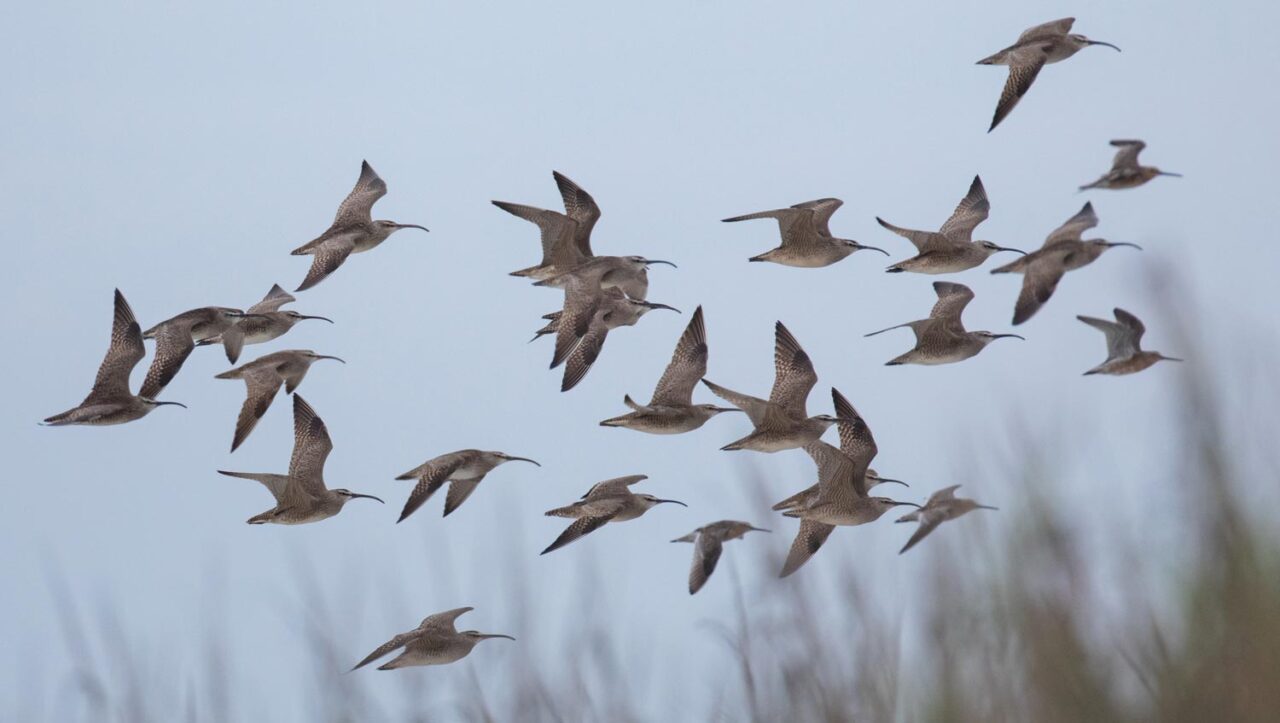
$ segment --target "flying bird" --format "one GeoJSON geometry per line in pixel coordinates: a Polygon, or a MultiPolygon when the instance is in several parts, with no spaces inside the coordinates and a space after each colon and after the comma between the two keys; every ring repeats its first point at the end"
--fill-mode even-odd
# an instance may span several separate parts
{"type": "Polygon", "coordinates": [[[556,540],[542,551],[544,555],[560,548],[598,529],[608,523],[626,521],[638,518],[658,504],[671,503],[687,506],[684,502],[658,498],[652,495],[632,493],[628,487],[649,478],[645,475],[631,475],[603,481],[592,486],[580,500],[570,505],[547,511],[545,515],[575,519],[556,540]]]}
{"type": "Polygon", "coordinates": [[[1099,224],[1091,203],[1086,203],[1080,211],[1048,236],[1040,249],[1005,265],[992,270],[991,274],[1014,273],[1023,274],[1022,289],[1016,302],[1012,324],[1018,325],[1030,319],[1053,294],[1060,280],[1067,271],[1079,269],[1093,262],[1107,250],[1116,247],[1132,247],[1141,250],[1140,245],[1124,242],[1111,242],[1104,239],[1081,240],[1083,232],[1099,224]]]}
{"type": "Polygon", "coordinates": [[[351,254],[365,252],[378,246],[397,230],[412,228],[427,231],[425,227],[414,224],[403,224],[387,220],[373,220],[372,206],[387,193],[387,186],[367,161],[363,161],[357,184],[340,205],[334,220],[330,227],[318,237],[292,251],[292,255],[313,255],[313,261],[308,273],[296,291],[302,291],[317,285],[342,265],[351,254]]]}
{"type": "Polygon", "coordinates": [[[788,208],[759,212],[723,219],[723,223],[757,219],[777,219],[781,238],[781,246],[751,258],[751,262],[771,262],[788,266],[808,268],[824,267],[835,263],[860,250],[868,249],[887,254],[883,249],[863,245],[854,240],[835,238],[829,228],[829,219],[844,202],[836,198],[825,198],[794,205],[788,208]]]}
{"type": "Polygon", "coordinates": [[[990,204],[980,177],[975,176],[966,195],[959,203],[950,217],[937,232],[920,231],[896,226],[877,217],[877,222],[884,228],[909,240],[917,248],[917,255],[887,267],[887,273],[912,272],[930,274],[954,273],[977,267],[993,254],[1002,251],[1025,253],[1017,249],[1001,246],[986,240],[973,241],[972,235],[977,226],[989,217],[990,204]]]}
{"type": "Polygon", "coordinates": [[[601,214],[600,209],[591,195],[563,174],[553,170],[553,177],[560,191],[565,209],[565,213],[502,201],[492,201],[493,205],[538,226],[541,236],[542,260],[538,265],[513,272],[509,275],[541,281],[571,270],[594,257],[590,243],[590,235],[601,214]]]}
{"type": "Polygon", "coordinates": [[[298,394],[293,395],[295,441],[288,474],[244,473],[218,470],[223,475],[256,481],[264,485],[276,501],[275,507],[246,520],[250,524],[269,523],[291,525],[317,522],[337,515],[348,501],[358,498],[366,498],[384,502],[373,495],[355,493],[343,488],[327,489],[323,477],[323,467],[333,446],[325,424],[308,403],[298,394]]]}
{"type": "Polygon", "coordinates": [[[404,648],[404,652],[390,661],[378,667],[378,670],[390,670],[404,667],[449,664],[466,657],[480,641],[493,638],[516,639],[509,635],[483,633],[473,630],[457,632],[455,620],[475,608],[463,607],[431,615],[424,619],[416,629],[397,635],[376,649],[351,670],[356,670],[400,648],[404,648]]]}
{"type": "Polygon", "coordinates": [[[886,328],[864,335],[870,337],[894,329],[908,327],[915,333],[916,343],[913,349],[887,362],[889,366],[907,364],[936,365],[958,362],[975,356],[994,340],[1002,338],[1025,338],[1015,334],[1001,334],[988,331],[966,331],[961,320],[962,311],[974,297],[972,290],[961,284],[950,282],[934,282],[933,286],[937,296],[937,300],[928,318],[886,328]]]}
{"type": "Polygon", "coordinates": [[[572,389],[582,380],[598,358],[610,330],[623,326],[633,326],[648,312],[655,309],[679,310],[667,305],[629,298],[618,289],[602,290],[587,279],[571,279],[564,293],[564,306],[556,321],[556,344],[550,369],[565,364],[561,388],[562,393],[572,389]]]}
{"type": "Polygon", "coordinates": [[[216,379],[241,379],[246,383],[247,395],[238,416],[231,446],[232,453],[244,442],[267,411],[281,386],[285,386],[286,394],[292,394],[301,383],[314,362],[325,359],[338,361],[345,364],[345,361],[335,356],[322,355],[310,350],[287,350],[268,354],[244,365],[216,375],[216,379]]]}
{"type": "Polygon", "coordinates": [[[218,335],[200,340],[196,345],[223,344],[229,362],[236,363],[244,345],[263,343],[282,336],[301,320],[317,319],[333,323],[328,317],[304,315],[292,310],[280,311],[280,307],[297,299],[278,285],[274,285],[263,299],[249,308],[241,321],[218,335]]]}
{"type": "Polygon", "coordinates": [[[425,503],[439,489],[447,482],[451,485],[446,496],[443,515],[448,516],[472,494],[487,474],[500,465],[513,461],[522,461],[542,466],[537,462],[531,459],[509,455],[503,452],[466,449],[438,456],[399,476],[397,480],[417,480],[397,522],[401,522],[425,503]]]}
{"type": "Polygon", "coordinates": [[[1108,355],[1103,363],[1084,373],[1086,375],[1103,374],[1112,375],[1124,375],[1139,372],[1162,360],[1175,361],[1183,361],[1181,359],[1165,356],[1157,352],[1140,350],[1141,339],[1145,332],[1145,326],[1135,315],[1116,307],[1113,311],[1116,322],[1085,316],[1076,316],[1079,320],[1103,332],[1106,336],[1108,355]]]}
{"type": "Polygon", "coordinates": [[[755,428],[752,433],[721,448],[726,451],[749,450],[771,453],[802,447],[816,440],[832,425],[839,421],[837,417],[823,414],[810,417],[806,409],[807,398],[818,379],[810,358],[787,328],[780,321],[775,323],[775,380],[768,401],[733,391],[703,379],[703,383],[714,393],[745,412],[755,428]]]}
{"type": "Polygon", "coordinates": [[[904,553],[927,536],[943,522],[955,519],[976,509],[996,510],[997,508],[980,504],[971,499],[955,497],[955,491],[962,485],[954,485],[933,493],[924,506],[901,517],[895,522],[919,522],[919,526],[898,554],[904,553]]]}
{"type": "Polygon", "coordinates": [[[837,525],[858,525],[873,521],[893,507],[911,503],[899,502],[883,497],[870,497],[869,490],[882,483],[907,484],[899,480],[882,477],[868,466],[879,450],[869,427],[850,402],[837,390],[832,388],[833,403],[840,421],[837,426],[840,439],[839,449],[819,440],[804,448],[817,465],[819,482],[775,504],[773,508],[787,516],[800,518],[801,523],[779,577],[785,577],[795,572],[817,552],[837,525]]]}
{"type": "Polygon", "coordinates": [[[671,541],[694,543],[694,554],[688,580],[689,594],[696,594],[705,584],[713,572],[721,555],[723,542],[743,538],[747,532],[753,531],[770,532],[745,522],[732,520],[721,520],[698,528],[690,533],[671,541]]]}
{"type": "Polygon", "coordinates": [[[154,339],[156,351],[140,390],[140,396],[153,398],[171,382],[195,347],[196,342],[214,337],[229,329],[246,316],[244,312],[238,309],[219,307],[203,307],[185,312],[162,322],[143,332],[143,340],[154,339]]]}
{"type": "Polygon", "coordinates": [[[1084,48],[1093,45],[1101,45],[1120,51],[1118,47],[1109,43],[1091,40],[1083,35],[1070,33],[1075,18],[1064,18],[1030,28],[1021,34],[1014,44],[978,62],[979,65],[1004,65],[1009,67],[1009,75],[1000,98],[988,132],[994,129],[1013,109],[1029,89],[1044,65],[1065,60],[1084,48]]]}
{"type": "Polygon", "coordinates": [[[706,374],[708,353],[702,307],[698,306],[678,342],[671,360],[656,387],[648,405],[637,404],[629,395],[624,395],[624,404],[633,410],[629,413],[600,422],[600,426],[625,428],[653,434],[678,434],[698,429],[712,417],[724,412],[741,411],[735,408],[719,407],[713,404],[692,404],[692,392],[698,381],[706,374]]]}
{"type": "Polygon", "coordinates": [[[145,355],[141,330],[132,310],[120,291],[116,289],[114,293],[114,313],[110,345],[100,366],[91,391],[79,405],[74,408],[47,418],[41,423],[46,426],[89,425],[105,426],[125,423],[143,417],[158,406],[167,405],[186,406],[176,402],[159,401],[144,395],[132,395],[129,386],[130,372],[145,355]]]}
{"type": "Polygon", "coordinates": [[[1123,189],[1141,186],[1157,176],[1181,177],[1181,174],[1163,171],[1156,167],[1138,165],[1138,155],[1147,146],[1142,140],[1112,140],[1109,144],[1120,149],[1115,155],[1111,169],[1096,181],[1079,187],[1082,191],[1096,188],[1109,189],[1123,189]]]}

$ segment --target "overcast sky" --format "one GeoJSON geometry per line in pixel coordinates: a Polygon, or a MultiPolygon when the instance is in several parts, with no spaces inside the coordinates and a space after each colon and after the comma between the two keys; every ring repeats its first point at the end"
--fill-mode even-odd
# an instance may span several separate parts
{"type": "MultiPolygon", "coordinates": [[[[694,307],[705,306],[712,381],[764,396],[772,380],[772,322],[783,319],[810,354],[821,377],[809,408],[828,412],[831,385],[847,395],[876,431],[880,472],[911,481],[910,500],[952,483],[1003,511],[954,525],[1007,526],[1025,499],[1022,481],[998,474],[1026,438],[1068,454],[1057,499],[1071,505],[1105,496],[1115,515],[1142,525],[1154,550],[1178,537],[1148,505],[1159,484],[1149,465],[1173,448],[1167,420],[1181,370],[1170,363],[1124,379],[1079,376],[1106,356],[1102,336],[1073,318],[1122,306],[1148,320],[1147,345],[1228,378],[1257,362],[1236,339],[1275,321],[1277,105],[1277,5],[1240,2],[1231,13],[1199,2],[990,4],[730,2],[630,3],[338,3],[209,5],[22,3],[3,10],[0,37],[7,72],[0,192],[8,254],[3,294],[5,501],[0,510],[5,593],[0,598],[0,711],[27,705],[22,680],[63,681],[75,664],[51,605],[50,568],[86,606],[113,602],[126,635],[166,664],[197,672],[212,589],[234,628],[222,644],[239,681],[272,681],[242,692],[265,720],[306,720],[266,687],[294,685],[286,670],[307,653],[291,611],[307,604],[293,568],[310,565],[347,628],[336,634],[351,662],[432,611],[474,604],[465,627],[514,634],[535,660],[550,662],[578,617],[606,609],[627,665],[669,659],[672,676],[724,654],[697,622],[729,616],[732,566],[751,597],[796,582],[772,579],[795,528],[746,492],[746,460],[757,464],[774,502],[813,480],[812,464],[799,450],[768,456],[716,451],[747,432],[744,420],[726,414],[687,436],[657,438],[596,425],[623,410],[623,393],[647,399],[694,307]],[[335,440],[325,479],[389,502],[351,504],[339,517],[307,527],[248,527],[243,520],[272,506],[265,490],[214,470],[285,471],[292,438],[288,399],[282,395],[241,450],[227,453],[244,385],[211,378],[228,367],[219,349],[198,349],[162,397],[186,403],[121,427],[42,429],[35,422],[77,404],[89,387],[108,340],[112,288],[123,290],[144,328],[192,307],[252,305],[275,283],[296,288],[309,264],[288,252],[324,230],[364,158],[389,184],[374,216],[423,225],[356,257],[291,307],[337,323],[306,322],[273,344],[247,347],[242,362],[281,348],[310,348],[350,362],[315,366],[301,387],[335,440]],[[1142,244],[1146,252],[1119,249],[1067,278],[1037,317],[972,360],[946,367],[883,367],[912,343],[906,330],[864,339],[863,333],[927,315],[933,277],[883,274],[889,259],[868,251],[819,271],[745,262],[777,244],[774,223],[719,224],[720,218],[831,195],[845,200],[832,231],[909,257],[910,244],[876,226],[875,215],[914,229],[940,226],[978,172],[993,206],[977,237],[1027,249],[1093,199],[1102,237],[1142,244]],[[577,390],[561,395],[548,341],[525,343],[561,295],[506,276],[539,260],[536,229],[490,206],[491,198],[556,208],[553,168],[580,182],[604,209],[593,242],[599,254],[643,254],[680,264],[652,270],[650,299],[679,307],[612,334],[597,365],[577,390]],[[1007,71],[973,65],[1032,25],[1074,13],[1077,31],[1124,49],[1091,48],[1044,70],[1018,108],[991,134],[985,133],[1007,71]],[[392,478],[431,457],[464,447],[499,449],[544,463],[500,467],[459,511],[443,521],[435,499],[403,524],[393,524],[411,485],[392,478]],[[541,512],[572,501],[594,481],[635,472],[651,476],[638,490],[685,501],[539,558],[564,525],[541,512]],[[720,571],[694,599],[684,590],[690,548],[665,541],[718,518],[746,519],[776,531],[729,546],[720,571]],[[1075,192],[1110,167],[1112,137],[1146,139],[1143,161],[1186,175],[1125,192],[1075,192]],[[1202,344],[1184,349],[1148,293],[1151,269],[1173,269],[1184,316],[1202,344]],[[522,612],[502,579],[514,561],[526,568],[536,606],[522,612]],[[578,582],[594,559],[608,588],[585,597],[578,582]]],[[[923,573],[932,548],[961,542],[965,533],[947,528],[905,558],[895,555],[909,531],[889,523],[838,532],[798,577],[821,576],[856,555],[896,599],[923,573]]],[[[979,269],[951,277],[977,292],[964,318],[969,328],[1007,331],[1019,280],[979,269]]],[[[480,667],[514,653],[499,640],[462,664],[480,667]]],[[[373,672],[356,682],[375,695],[397,682],[373,672]]],[[[425,680],[462,681],[461,670],[407,671],[425,680]]]]}

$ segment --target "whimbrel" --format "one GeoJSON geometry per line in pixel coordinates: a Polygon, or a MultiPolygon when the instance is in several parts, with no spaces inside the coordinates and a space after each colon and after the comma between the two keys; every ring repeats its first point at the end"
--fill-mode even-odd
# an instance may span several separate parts
{"type": "Polygon", "coordinates": [[[417,479],[417,483],[410,495],[397,522],[401,522],[420,507],[441,487],[448,481],[450,485],[446,498],[443,515],[447,516],[466,500],[490,471],[502,464],[512,461],[523,461],[542,466],[537,462],[531,459],[509,455],[502,452],[467,449],[438,456],[399,476],[397,480],[417,479]]]}
{"type": "Polygon", "coordinates": [[[678,434],[698,429],[710,418],[723,412],[740,411],[735,408],[725,408],[710,404],[692,404],[692,392],[697,383],[706,373],[708,353],[702,307],[698,306],[678,342],[671,360],[656,387],[648,405],[639,405],[628,395],[624,396],[624,403],[634,411],[602,421],[601,426],[626,428],[653,434],[678,434]]]}
{"type": "Polygon", "coordinates": [[[630,491],[629,486],[646,479],[647,475],[631,475],[603,481],[592,486],[580,500],[570,505],[545,512],[547,516],[574,518],[574,522],[552,543],[539,554],[546,554],[570,543],[610,522],[618,522],[636,519],[658,504],[671,503],[687,506],[683,502],[658,498],[648,494],[637,494],[630,491]]]}
{"type": "Polygon", "coordinates": [[[632,256],[598,256],[587,260],[567,271],[561,272],[536,282],[535,286],[563,289],[567,287],[570,279],[574,278],[586,281],[602,289],[616,288],[632,299],[643,300],[647,297],[648,285],[647,269],[652,265],[661,264],[677,267],[673,262],[634,255],[632,256]]]}
{"type": "Polygon", "coordinates": [[[1043,66],[1065,60],[1084,48],[1093,45],[1102,45],[1119,51],[1119,48],[1109,43],[1091,40],[1083,35],[1070,33],[1075,18],[1064,18],[1030,28],[1022,33],[1014,44],[978,62],[979,65],[1005,65],[1009,67],[1009,75],[1004,87],[988,132],[994,129],[1013,109],[1029,89],[1043,66]]]}
{"type": "Polygon", "coordinates": [[[645,314],[654,309],[679,310],[667,305],[629,298],[617,288],[602,290],[588,279],[571,278],[565,290],[563,311],[556,321],[556,346],[550,368],[554,369],[564,363],[565,367],[561,388],[562,392],[572,389],[583,379],[600,354],[609,331],[620,326],[632,326],[645,314]]]}
{"type": "Polygon", "coordinates": [[[1103,363],[1084,373],[1086,375],[1100,374],[1123,375],[1139,372],[1162,360],[1175,361],[1183,361],[1181,359],[1165,356],[1157,352],[1140,350],[1141,339],[1145,332],[1145,326],[1135,315],[1116,307],[1113,311],[1116,322],[1085,316],[1076,316],[1079,320],[1103,332],[1106,337],[1108,352],[1107,358],[1103,363]]]}
{"type": "Polygon", "coordinates": [[[243,473],[218,470],[222,475],[253,480],[263,484],[277,501],[273,508],[248,519],[249,524],[273,523],[290,525],[317,522],[337,515],[348,501],[357,498],[368,498],[383,502],[380,498],[371,495],[355,493],[342,488],[328,489],[323,479],[323,466],[333,446],[324,423],[307,402],[300,395],[294,394],[293,401],[295,441],[287,475],[260,473],[243,473]]]}
{"type": "Polygon", "coordinates": [[[1081,240],[1083,232],[1097,225],[1098,219],[1091,204],[1087,202],[1080,211],[1048,236],[1041,248],[1006,265],[992,270],[991,274],[1012,273],[1023,273],[1022,289],[1016,302],[1012,324],[1017,325],[1030,319],[1052,295],[1063,275],[1068,271],[1079,269],[1093,262],[1110,247],[1126,246],[1141,249],[1138,245],[1125,242],[1110,242],[1104,239],[1081,240]]]}
{"type": "Polygon", "coordinates": [[[878,484],[890,482],[905,485],[902,481],[881,477],[868,466],[879,451],[868,425],[843,395],[833,388],[832,397],[839,421],[840,448],[818,440],[804,448],[818,466],[818,483],[774,505],[773,509],[801,519],[801,525],[779,577],[785,577],[793,573],[818,551],[836,525],[855,525],[873,521],[893,506],[907,504],[880,497],[871,497],[867,492],[878,484]]]}
{"type": "Polygon", "coordinates": [[[729,390],[703,378],[703,382],[713,393],[744,411],[755,428],[752,433],[721,448],[726,451],[739,450],[750,450],[770,453],[804,446],[818,439],[830,426],[838,421],[836,417],[824,414],[809,417],[806,410],[806,399],[817,381],[817,375],[809,357],[786,327],[780,321],[775,323],[775,380],[768,401],[729,390]]]}
{"type": "Polygon", "coordinates": [[[171,382],[195,347],[195,343],[221,334],[246,316],[242,310],[222,307],[204,307],[185,312],[160,323],[143,332],[143,339],[154,339],[156,343],[154,357],[140,390],[140,396],[153,398],[171,382]]]}
{"type": "Polygon", "coordinates": [[[994,340],[1001,338],[1025,338],[1015,334],[1000,334],[987,331],[966,331],[961,320],[962,311],[975,296],[967,286],[951,282],[934,282],[933,286],[938,298],[928,318],[886,328],[864,335],[869,337],[894,329],[910,327],[916,335],[916,344],[913,349],[889,361],[886,365],[916,364],[927,365],[937,365],[957,362],[975,356],[994,340]]]}
{"type": "Polygon", "coordinates": [[[897,520],[898,523],[919,521],[919,526],[899,553],[904,553],[933,531],[942,522],[955,519],[975,509],[997,510],[997,508],[976,503],[973,499],[955,498],[955,491],[962,485],[954,485],[933,493],[924,506],[905,515],[897,520]]]}
{"type": "Polygon", "coordinates": [[[45,419],[42,424],[49,426],[82,425],[115,425],[139,419],[158,406],[165,405],[186,406],[176,402],[164,402],[142,395],[133,395],[129,388],[130,372],[145,355],[141,330],[130,307],[117,288],[114,293],[114,313],[110,345],[100,366],[91,391],[77,407],[45,419]]]}
{"type": "Polygon", "coordinates": [[[756,219],[773,219],[777,220],[782,241],[779,247],[750,258],[751,262],[771,262],[789,266],[809,268],[824,267],[835,263],[860,250],[866,249],[875,250],[888,255],[883,249],[863,245],[853,240],[835,238],[829,228],[829,219],[843,203],[839,198],[825,198],[794,205],[788,208],[759,212],[723,219],[724,223],[756,219]]]}
{"type": "Polygon", "coordinates": [[[245,318],[219,335],[199,341],[196,345],[223,344],[228,359],[232,364],[236,363],[244,345],[262,343],[272,340],[284,334],[300,321],[311,319],[323,320],[333,323],[328,317],[304,315],[292,310],[280,311],[280,307],[296,300],[294,296],[285,291],[278,284],[273,286],[263,300],[250,307],[245,313],[245,318]]]}
{"type": "Polygon", "coordinates": [[[713,572],[721,555],[723,542],[743,538],[748,531],[770,532],[765,529],[756,527],[746,522],[731,520],[722,520],[697,528],[693,532],[671,541],[693,543],[695,547],[693,560],[688,579],[688,588],[691,595],[697,593],[704,585],[713,572]]]}
{"type": "Polygon", "coordinates": [[[242,379],[246,383],[247,395],[238,416],[231,446],[232,453],[241,445],[267,411],[281,386],[285,386],[286,394],[292,394],[300,384],[313,363],[323,359],[336,360],[345,364],[345,361],[335,356],[322,355],[310,350],[287,350],[268,354],[244,365],[216,375],[217,379],[242,379]]]}
{"type": "Polygon", "coordinates": [[[356,670],[402,647],[405,651],[390,661],[378,667],[378,671],[405,667],[449,664],[467,656],[479,641],[495,638],[516,639],[509,635],[481,633],[475,630],[457,631],[455,621],[461,615],[475,608],[463,607],[431,615],[424,619],[416,629],[397,635],[376,649],[351,670],[356,670]]]}
{"type": "Polygon", "coordinates": [[[977,267],[993,254],[1002,251],[1025,253],[1017,249],[1001,246],[989,241],[972,241],[973,230],[989,216],[990,204],[980,177],[976,175],[969,190],[948,219],[937,232],[919,231],[896,226],[885,221],[880,216],[876,219],[881,226],[909,240],[917,249],[917,255],[892,265],[885,270],[890,273],[910,272],[932,274],[954,273],[977,267]]]}
{"type": "Polygon", "coordinates": [[[387,193],[387,186],[367,161],[363,161],[357,184],[340,205],[334,220],[330,227],[317,238],[292,251],[292,255],[312,255],[314,259],[308,273],[296,291],[302,291],[315,286],[340,267],[351,254],[365,252],[378,246],[397,230],[412,228],[427,231],[425,227],[414,224],[402,224],[387,220],[374,220],[371,214],[373,205],[387,193]]]}
{"type": "Polygon", "coordinates": [[[1094,182],[1079,187],[1081,191],[1098,188],[1109,189],[1123,189],[1141,186],[1157,176],[1182,177],[1179,173],[1165,172],[1156,167],[1139,165],[1138,160],[1139,153],[1147,146],[1142,140],[1112,140],[1109,144],[1120,149],[1115,155],[1111,170],[1094,182]]]}
{"type": "Polygon", "coordinates": [[[512,276],[525,277],[540,281],[575,268],[594,256],[590,244],[590,234],[601,214],[598,206],[592,196],[563,174],[553,171],[553,176],[560,191],[565,208],[565,213],[501,201],[491,201],[494,205],[514,215],[537,225],[541,233],[542,261],[536,266],[512,272],[512,276]]]}

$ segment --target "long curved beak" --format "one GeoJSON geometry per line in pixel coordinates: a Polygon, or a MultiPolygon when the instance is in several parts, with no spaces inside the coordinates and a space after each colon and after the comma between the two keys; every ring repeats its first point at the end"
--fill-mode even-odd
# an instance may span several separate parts
{"type": "Polygon", "coordinates": [[[1143,250],[1142,247],[1136,244],[1128,242],[1108,242],[1106,247],[1112,248],[1122,246],[1132,247],[1139,250],[1143,250]]]}
{"type": "Polygon", "coordinates": [[[330,323],[334,323],[331,319],[322,316],[318,316],[300,315],[299,318],[304,320],[315,319],[320,320],[324,320],[330,323]]]}
{"type": "Polygon", "coordinates": [[[1118,52],[1122,52],[1121,49],[1114,45],[1113,44],[1101,41],[1087,40],[1087,45],[1099,45],[1109,47],[1116,50],[1118,52]]]}
{"type": "Polygon", "coordinates": [[[684,503],[676,500],[666,499],[658,499],[654,504],[667,503],[671,503],[678,504],[682,506],[689,507],[684,503]]]}
{"type": "Polygon", "coordinates": [[[771,530],[752,526],[748,528],[752,531],[771,532],[771,530]]]}
{"type": "Polygon", "coordinates": [[[350,495],[351,498],[366,498],[375,500],[381,503],[386,504],[382,499],[372,495],[351,492],[350,495]]]}
{"type": "Polygon", "coordinates": [[[400,224],[398,223],[394,225],[399,229],[406,228],[412,228],[419,229],[425,232],[429,232],[429,229],[419,225],[413,224],[400,224]]]}
{"type": "Polygon", "coordinates": [[[1180,362],[1186,361],[1184,359],[1165,356],[1161,354],[1160,359],[1164,360],[1180,362]]]}
{"type": "Polygon", "coordinates": [[[1024,256],[1027,255],[1027,252],[1020,249],[1009,247],[997,247],[997,251],[1003,251],[1014,252],[1024,256]]]}
{"type": "Polygon", "coordinates": [[[648,266],[655,264],[663,264],[668,265],[674,268],[678,268],[677,265],[672,262],[666,260],[650,259],[645,259],[645,265],[648,266]]]}
{"type": "Polygon", "coordinates": [[[317,360],[326,359],[332,360],[336,360],[344,364],[346,363],[345,360],[335,356],[323,355],[318,355],[314,358],[317,360]]]}
{"type": "Polygon", "coordinates": [[[502,634],[481,634],[478,636],[482,639],[488,639],[501,638],[510,640],[515,641],[516,639],[510,635],[502,634]]]}
{"type": "Polygon", "coordinates": [[[175,401],[155,401],[156,406],[171,405],[179,406],[185,409],[188,407],[186,405],[175,401]]]}
{"type": "Polygon", "coordinates": [[[907,483],[903,481],[895,479],[876,476],[868,475],[869,478],[874,480],[880,483],[894,483],[909,487],[907,483]]]}
{"type": "Polygon", "coordinates": [[[1177,177],[1183,177],[1183,174],[1171,172],[1162,171],[1158,171],[1157,174],[1158,175],[1177,177]]]}
{"type": "Polygon", "coordinates": [[[540,463],[539,463],[534,460],[526,458],[513,456],[506,457],[507,461],[523,461],[531,463],[537,466],[541,467],[540,463]]]}
{"type": "Polygon", "coordinates": [[[992,506],[978,504],[975,508],[981,509],[994,510],[998,510],[999,508],[992,506]]]}
{"type": "Polygon", "coordinates": [[[742,410],[736,407],[713,407],[717,413],[732,412],[742,412],[742,410]]]}
{"type": "Polygon", "coordinates": [[[894,506],[911,506],[917,508],[921,508],[921,505],[915,503],[902,501],[895,501],[894,506]]]}
{"type": "Polygon", "coordinates": [[[675,311],[677,313],[683,313],[678,309],[671,306],[659,303],[646,302],[646,305],[651,309],[663,309],[675,311]]]}
{"type": "Polygon", "coordinates": [[[1008,333],[1006,334],[997,334],[993,335],[993,338],[1017,338],[1021,340],[1025,340],[1025,337],[1017,334],[1008,333]]]}
{"type": "Polygon", "coordinates": [[[874,250],[880,252],[887,256],[891,255],[886,251],[878,247],[860,244],[855,242],[855,248],[858,250],[874,250]]]}

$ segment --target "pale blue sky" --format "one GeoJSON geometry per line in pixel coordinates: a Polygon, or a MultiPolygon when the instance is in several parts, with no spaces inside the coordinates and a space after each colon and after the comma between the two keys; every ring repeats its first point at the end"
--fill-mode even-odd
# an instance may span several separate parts
{"type": "MultiPolygon", "coordinates": [[[[760,605],[781,585],[772,577],[795,528],[744,492],[745,457],[716,451],[746,429],[727,415],[684,437],[655,437],[596,427],[630,394],[647,398],[690,311],[705,305],[713,381],[763,395],[771,381],[772,321],[783,319],[812,356],[822,379],[810,405],[826,409],[832,384],[850,397],[877,433],[880,471],[914,482],[908,500],[954,482],[1003,512],[962,522],[970,528],[1011,524],[1025,492],[1001,475],[1021,438],[1069,452],[1064,505],[1106,495],[1114,514],[1148,528],[1153,551],[1178,538],[1151,510],[1151,463],[1173,449],[1165,422],[1180,370],[1169,365],[1124,380],[1080,377],[1105,355],[1101,335],[1073,319],[1123,306],[1147,319],[1149,346],[1233,377],[1257,373],[1258,358],[1233,340],[1275,323],[1276,209],[1275,3],[1023,3],[777,3],[730,2],[609,3],[338,3],[213,5],[24,3],[0,11],[5,75],[0,196],[8,249],[0,374],[11,381],[0,430],[7,470],[0,524],[5,590],[0,606],[0,710],[57,711],[22,681],[40,680],[46,693],[65,685],[76,663],[60,632],[46,576],[53,565],[87,607],[114,602],[126,637],[180,679],[198,675],[211,585],[235,629],[222,643],[241,704],[267,720],[306,720],[306,712],[282,708],[271,688],[293,686],[288,668],[308,653],[293,611],[305,603],[290,568],[310,564],[348,627],[334,634],[350,662],[431,611],[472,604],[467,627],[514,634],[527,655],[555,670],[557,643],[590,607],[624,623],[616,636],[627,666],[669,656],[672,679],[723,658],[723,648],[696,623],[730,614],[732,566],[760,605]],[[299,528],[245,526],[244,519],[270,506],[264,490],[213,470],[284,471],[291,441],[288,399],[281,397],[238,453],[226,454],[244,386],[211,378],[227,366],[219,350],[198,350],[162,396],[187,404],[114,429],[42,429],[34,422],[75,404],[88,388],[107,341],[112,287],[124,291],[144,327],[191,307],[251,305],[275,282],[295,288],[308,263],[287,253],[325,229],[367,158],[390,186],[374,215],[432,229],[396,235],[373,253],[357,256],[292,307],[336,321],[304,324],[274,344],[247,348],[245,360],[282,348],[312,348],[350,363],[315,367],[300,390],[326,421],[336,446],[325,472],[329,483],[385,497],[387,505],[355,503],[330,522],[299,528]],[[985,180],[993,212],[977,236],[1027,249],[1092,198],[1104,238],[1142,243],[1145,253],[1115,252],[1066,280],[1018,341],[1003,341],[963,365],[888,369],[881,364],[911,345],[907,331],[863,340],[862,333],[923,316],[933,301],[928,277],[884,274],[885,258],[867,252],[820,271],[745,262],[776,243],[771,223],[721,225],[719,218],[830,195],[845,199],[832,230],[906,258],[911,246],[876,226],[874,216],[921,229],[942,223],[977,172],[985,180]],[[554,168],[582,183],[603,207],[595,249],[675,260],[651,273],[651,299],[683,308],[613,334],[598,364],[576,391],[560,394],[547,343],[524,343],[559,296],[505,275],[537,261],[536,230],[488,205],[495,198],[555,208],[554,168]],[[1121,46],[1123,54],[1097,47],[1044,70],[1020,106],[992,135],[985,134],[1006,70],[973,65],[1033,24],[1072,14],[1080,33],[1121,46]],[[543,462],[499,468],[459,512],[442,521],[436,500],[400,526],[393,523],[410,485],[392,478],[433,455],[463,447],[497,448],[543,462]],[[574,499],[594,481],[631,472],[651,475],[643,490],[684,501],[541,558],[536,554],[563,526],[541,512],[574,499]],[[748,518],[777,532],[733,544],[707,588],[691,600],[683,587],[690,549],[665,543],[708,520],[748,518]],[[1145,138],[1144,161],[1186,175],[1127,192],[1074,192],[1108,168],[1114,137],[1145,138]],[[1201,344],[1186,350],[1154,308],[1146,271],[1169,266],[1187,287],[1182,311],[1201,344]],[[520,612],[500,579],[515,561],[528,571],[536,608],[520,612]],[[609,587],[583,598],[578,581],[594,559],[609,587]]],[[[959,522],[899,560],[906,530],[887,523],[838,533],[797,578],[816,578],[857,556],[897,600],[924,570],[932,548],[964,541],[959,522]]],[[[978,293],[965,318],[969,327],[1006,331],[1018,282],[977,270],[953,277],[978,293]]],[[[752,457],[776,501],[812,478],[810,460],[795,452],[752,457]]],[[[406,673],[445,687],[517,650],[495,641],[455,668],[406,673]]],[[[375,697],[400,683],[373,672],[350,682],[375,697]]]]}

